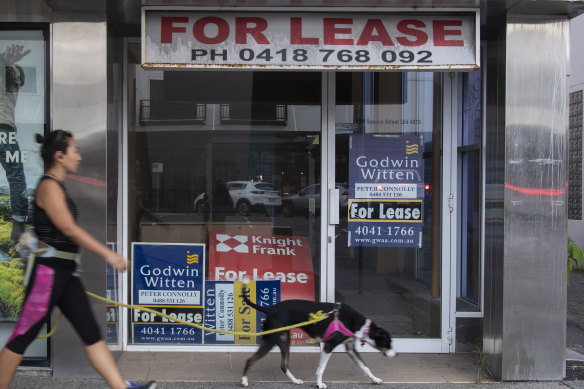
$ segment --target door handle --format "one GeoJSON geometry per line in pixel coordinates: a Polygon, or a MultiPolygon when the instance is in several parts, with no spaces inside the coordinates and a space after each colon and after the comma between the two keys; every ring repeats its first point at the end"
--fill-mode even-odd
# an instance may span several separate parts
{"type": "Polygon", "coordinates": [[[329,189],[329,200],[328,204],[329,224],[334,225],[339,224],[339,189],[329,189]]]}

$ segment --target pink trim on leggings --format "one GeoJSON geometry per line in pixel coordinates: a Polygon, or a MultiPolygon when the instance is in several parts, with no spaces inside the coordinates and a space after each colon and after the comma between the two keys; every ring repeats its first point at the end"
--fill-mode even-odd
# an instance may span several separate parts
{"type": "Polygon", "coordinates": [[[23,335],[33,326],[39,322],[47,313],[52,289],[54,281],[54,270],[48,267],[42,265],[38,265],[36,271],[34,283],[21,311],[18,322],[12,335],[8,341],[8,343],[18,336],[23,335]]]}

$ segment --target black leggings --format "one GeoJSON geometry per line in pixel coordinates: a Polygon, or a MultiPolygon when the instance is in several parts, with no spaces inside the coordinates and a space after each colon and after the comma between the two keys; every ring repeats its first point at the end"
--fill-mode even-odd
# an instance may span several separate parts
{"type": "MultiPolygon", "coordinates": [[[[71,323],[87,347],[101,340],[101,332],[90,307],[88,299],[80,279],[73,274],[74,266],[53,266],[41,263],[35,264],[31,277],[31,281],[27,290],[25,301],[16,326],[6,345],[8,349],[17,354],[24,354],[25,350],[35,339],[43,325],[49,319],[53,306],[58,306],[65,316],[71,323]]],[[[61,259],[55,261],[69,261],[61,259]]]]}

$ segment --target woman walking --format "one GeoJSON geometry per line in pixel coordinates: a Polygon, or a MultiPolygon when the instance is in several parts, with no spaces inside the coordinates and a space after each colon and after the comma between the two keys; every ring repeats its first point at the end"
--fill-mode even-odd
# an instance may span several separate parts
{"type": "Polygon", "coordinates": [[[37,187],[33,206],[33,221],[34,229],[39,241],[45,243],[56,250],[49,250],[51,257],[37,256],[34,262],[22,310],[17,324],[13,333],[0,353],[0,389],[8,389],[13,377],[26,349],[35,338],[43,325],[50,317],[53,307],[57,305],[73,326],[83,341],[88,359],[92,366],[104,379],[111,388],[155,388],[156,384],[152,382],[142,386],[129,385],[122,378],[113,357],[101,335],[100,330],[89,304],[88,299],[80,279],[76,274],[79,264],[79,247],[103,257],[115,270],[126,271],[126,261],[121,255],[109,249],[80,227],[76,221],[78,212],[74,202],[68,195],[63,183],[67,175],[77,171],[81,158],[77,144],[71,133],[61,130],[55,130],[45,138],[37,134],[37,142],[42,143],[41,154],[45,168],[45,172],[37,187]]]}

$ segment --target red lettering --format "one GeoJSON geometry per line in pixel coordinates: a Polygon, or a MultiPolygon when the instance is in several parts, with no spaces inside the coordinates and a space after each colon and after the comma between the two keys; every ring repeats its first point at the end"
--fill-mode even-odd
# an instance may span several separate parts
{"type": "Polygon", "coordinates": [[[290,19],[291,25],[290,23],[291,31],[291,44],[319,44],[319,38],[309,37],[302,37],[302,18],[298,17],[293,17],[290,19]]]}
{"type": "Polygon", "coordinates": [[[390,37],[381,20],[377,19],[370,19],[372,20],[367,20],[367,22],[363,29],[362,33],[357,42],[357,45],[366,45],[370,42],[375,41],[381,42],[383,46],[394,46],[394,44],[390,37]],[[374,31],[378,31],[376,35],[374,35],[374,31]]]}
{"type": "Polygon", "coordinates": [[[462,27],[462,21],[458,20],[434,20],[433,24],[434,46],[464,46],[464,40],[447,40],[445,36],[461,36],[462,34],[461,29],[446,29],[446,27],[462,27]]]}
{"type": "Polygon", "coordinates": [[[248,34],[252,36],[258,44],[269,44],[269,42],[265,36],[265,35],[261,33],[267,29],[267,22],[265,19],[257,17],[236,17],[236,44],[247,44],[247,36],[248,34]],[[248,26],[248,24],[253,24],[253,26],[248,26]]]}
{"type": "Polygon", "coordinates": [[[203,17],[195,22],[193,26],[193,35],[195,39],[202,43],[209,44],[216,44],[220,43],[224,41],[228,38],[230,30],[228,23],[224,19],[216,17],[203,17]],[[215,24],[217,27],[217,33],[215,37],[210,37],[205,34],[205,27],[209,24],[215,24]]]}
{"type": "Polygon", "coordinates": [[[405,46],[420,46],[424,44],[428,41],[428,36],[426,32],[416,29],[415,28],[426,28],[426,24],[419,20],[402,20],[397,25],[397,30],[402,33],[411,36],[415,37],[417,39],[412,40],[407,37],[400,36],[395,38],[399,44],[405,46]],[[412,28],[410,26],[416,27],[412,28]]]}
{"type": "Polygon", "coordinates": [[[353,39],[337,39],[335,34],[351,34],[352,32],[351,28],[340,28],[335,25],[340,24],[346,24],[351,25],[353,21],[348,18],[324,18],[323,22],[324,38],[324,45],[353,45],[353,39]]]}
{"type": "Polygon", "coordinates": [[[188,23],[188,17],[161,17],[161,43],[172,43],[172,34],[176,32],[177,33],[185,33],[187,28],[183,26],[177,27],[172,26],[175,23],[188,23]]]}

